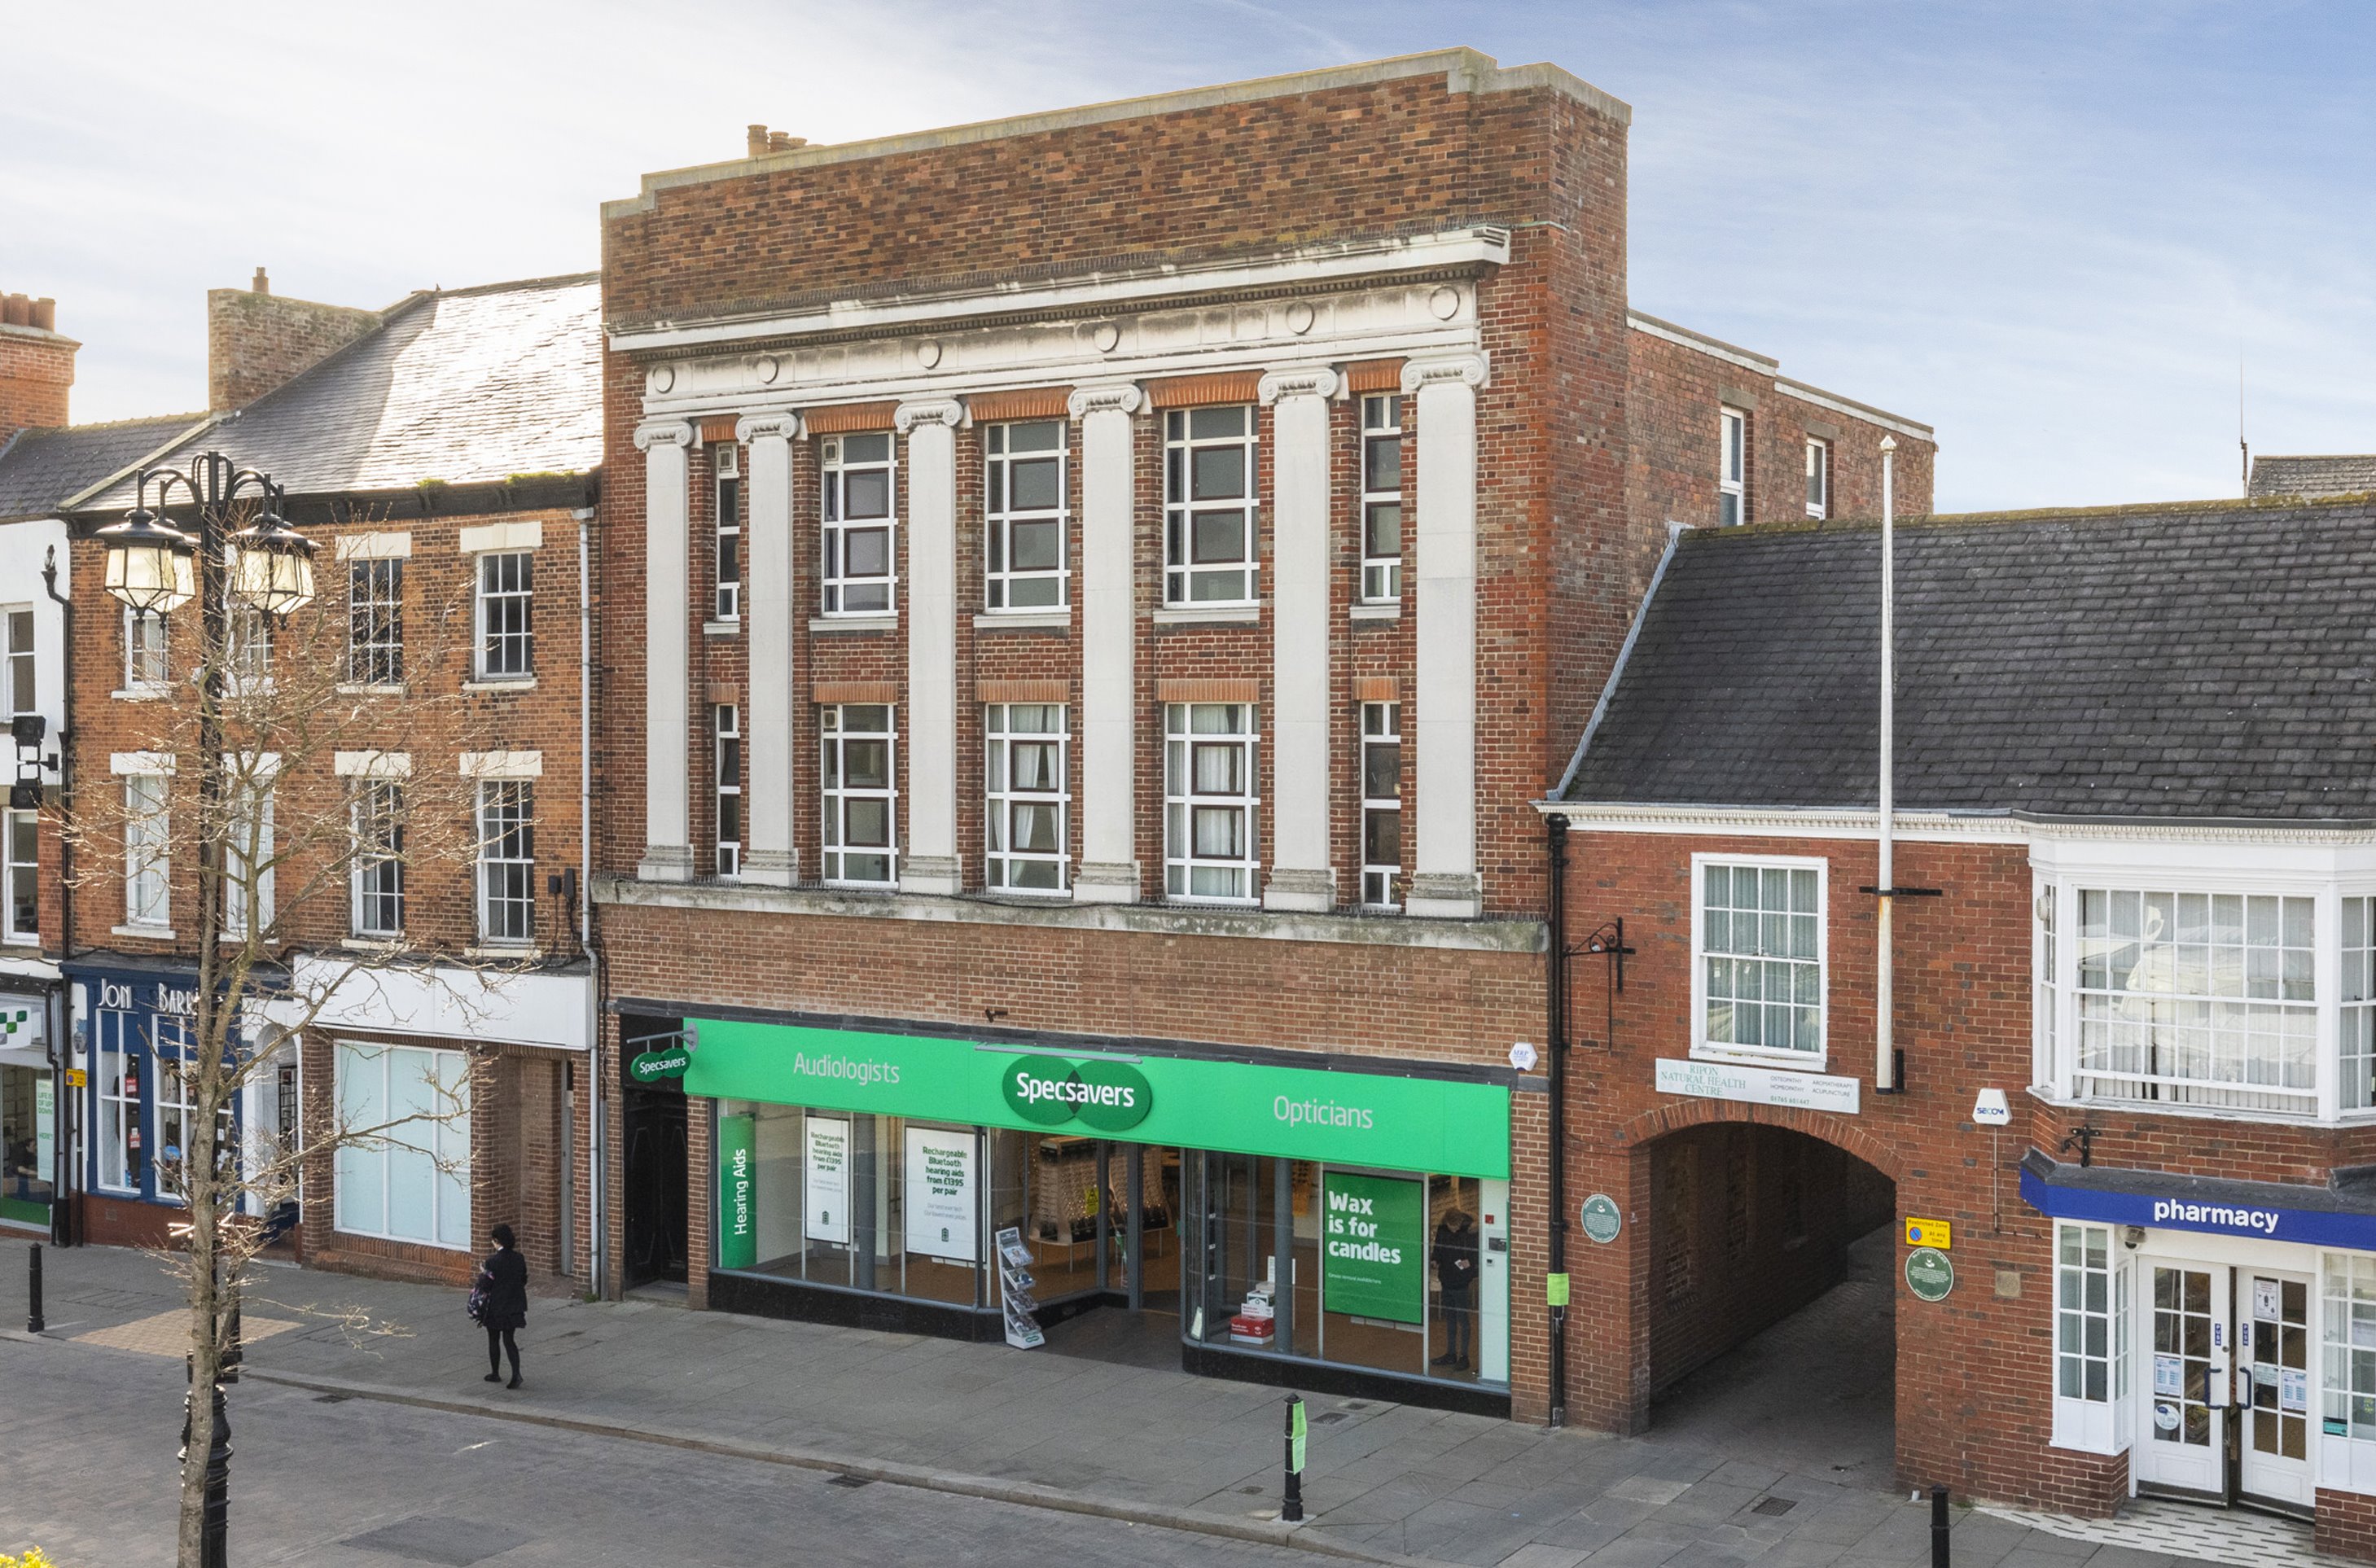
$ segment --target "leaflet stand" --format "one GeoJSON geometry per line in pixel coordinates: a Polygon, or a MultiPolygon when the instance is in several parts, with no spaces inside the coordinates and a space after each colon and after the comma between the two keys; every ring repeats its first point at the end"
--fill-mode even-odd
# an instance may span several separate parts
{"type": "Polygon", "coordinates": [[[1031,1292],[1037,1281],[1028,1270],[1034,1255],[1022,1244],[1020,1227],[1008,1227],[994,1233],[999,1262],[1003,1318],[1006,1343],[1016,1348],[1036,1348],[1044,1344],[1044,1335],[1035,1320],[1036,1304],[1031,1292]]]}

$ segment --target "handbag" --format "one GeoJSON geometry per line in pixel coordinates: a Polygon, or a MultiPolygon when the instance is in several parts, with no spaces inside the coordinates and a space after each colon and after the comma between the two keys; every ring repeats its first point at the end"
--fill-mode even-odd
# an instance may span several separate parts
{"type": "Polygon", "coordinates": [[[490,1272],[481,1269],[477,1275],[466,1300],[466,1313],[473,1323],[483,1324],[494,1282],[490,1272]]]}

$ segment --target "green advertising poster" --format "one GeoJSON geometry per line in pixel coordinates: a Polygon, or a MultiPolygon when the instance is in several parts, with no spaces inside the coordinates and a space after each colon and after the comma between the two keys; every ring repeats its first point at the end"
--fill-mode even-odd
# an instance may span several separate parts
{"type": "Polygon", "coordinates": [[[726,1269],[748,1269],[756,1265],[756,1218],[754,1149],[755,1117],[749,1115],[720,1116],[717,1123],[719,1174],[719,1253],[716,1266],[726,1269]]]}
{"type": "Polygon", "coordinates": [[[962,1039],[703,1019],[684,1081],[688,1094],[1035,1131],[1063,1130],[1158,1145],[1501,1179],[1510,1176],[1510,1093],[1505,1086],[1473,1081],[1281,1067],[1202,1058],[1024,1050],[962,1039]]]}
{"type": "Polygon", "coordinates": [[[1324,1170],[1321,1186],[1323,1234],[1322,1305],[1325,1311],[1408,1324],[1420,1324],[1423,1314],[1426,1241],[1424,1187],[1419,1181],[1324,1170]]]}

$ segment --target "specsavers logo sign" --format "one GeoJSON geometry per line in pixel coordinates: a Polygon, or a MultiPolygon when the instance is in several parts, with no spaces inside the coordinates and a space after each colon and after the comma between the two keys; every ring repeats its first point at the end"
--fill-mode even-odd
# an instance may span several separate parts
{"type": "Polygon", "coordinates": [[[1054,1126],[1075,1119],[1091,1129],[1117,1133],[1137,1125],[1152,1111],[1153,1096],[1146,1079],[1133,1066],[1113,1061],[1091,1060],[1076,1063],[1048,1056],[1021,1056],[1002,1074],[1002,1087],[1007,1103],[1017,1115],[1038,1124],[1054,1126]]]}

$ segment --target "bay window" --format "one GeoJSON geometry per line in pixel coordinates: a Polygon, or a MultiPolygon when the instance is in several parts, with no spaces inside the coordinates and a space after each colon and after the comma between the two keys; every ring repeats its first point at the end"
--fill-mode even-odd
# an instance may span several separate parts
{"type": "Polygon", "coordinates": [[[2055,1227],[2053,1304],[2054,1323],[2054,1400],[2052,1442],[2058,1446],[2098,1453],[2115,1453],[2124,1446],[2121,1417],[2130,1381],[2130,1265],[2107,1225],[2061,1222],[2055,1227]]]}

